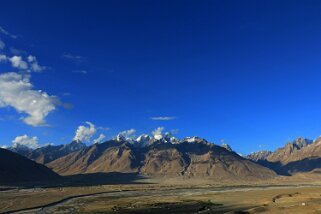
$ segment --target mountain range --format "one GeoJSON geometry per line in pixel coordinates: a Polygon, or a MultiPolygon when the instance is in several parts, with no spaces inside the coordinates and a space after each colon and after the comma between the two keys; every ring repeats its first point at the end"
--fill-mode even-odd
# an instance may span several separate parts
{"type": "MultiPolygon", "coordinates": [[[[83,143],[79,141],[73,141],[69,144],[56,146],[50,145],[39,148],[33,150],[26,147],[20,146],[6,150],[2,149],[1,152],[7,154],[6,159],[0,159],[1,166],[0,170],[4,171],[5,162],[9,159],[18,159],[8,161],[17,164],[14,169],[20,169],[18,165],[23,162],[30,165],[22,165],[21,167],[26,170],[30,167],[37,172],[38,169],[45,174],[48,173],[48,179],[59,175],[66,176],[81,174],[118,172],[121,173],[135,173],[149,177],[173,177],[196,178],[209,178],[215,180],[241,180],[264,179],[274,178],[278,175],[293,175],[300,172],[317,172],[321,167],[321,137],[314,141],[306,139],[300,137],[273,152],[271,151],[261,151],[252,153],[245,157],[241,156],[232,150],[228,144],[216,145],[198,137],[189,137],[179,140],[169,133],[164,135],[154,136],[142,135],[135,139],[119,135],[112,140],[87,146],[83,143]]],[[[7,172],[7,178],[14,175],[7,172]]],[[[44,175],[38,178],[46,178],[44,175]]],[[[6,179],[1,177],[0,180],[6,179]]]]}
{"type": "Polygon", "coordinates": [[[84,149],[74,152],[50,162],[47,166],[62,175],[68,175],[86,173],[109,172],[125,172],[138,173],[148,176],[158,176],[173,177],[177,176],[192,177],[211,177],[219,179],[238,178],[270,178],[276,175],[274,172],[266,168],[256,164],[223,147],[212,144],[203,139],[197,138],[188,138],[178,141],[171,142],[165,138],[159,139],[151,138],[143,143],[144,147],[137,141],[133,143],[123,139],[112,140],[101,144],[95,144],[84,149]]]}
{"type": "Polygon", "coordinates": [[[62,176],[71,175],[93,173],[107,173],[111,172],[132,173],[137,173],[145,176],[154,177],[184,177],[188,178],[203,177],[208,177],[214,179],[228,179],[232,180],[247,179],[260,179],[271,178],[277,175],[275,172],[265,167],[259,165],[237,154],[227,145],[218,146],[208,142],[204,139],[196,137],[189,137],[179,140],[167,132],[165,135],[155,136],[142,135],[135,139],[129,138],[119,135],[112,140],[101,143],[88,146],[78,141],[74,141],[69,144],[56,146],[50,145],[26,152],[27,151],[15,148],[8,148],[17,152],[26,157],[46,166],[62,176]]]}

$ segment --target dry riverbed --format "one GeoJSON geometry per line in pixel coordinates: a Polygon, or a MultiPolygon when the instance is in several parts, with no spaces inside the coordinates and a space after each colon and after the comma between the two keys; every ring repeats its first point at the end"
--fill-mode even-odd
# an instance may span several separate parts
{"type": "Polygon", "coordinates": [[[230,213],[321,213],[321,186],[317,185],[309,186],[296,185],[288,186],[283,185],[279,186],[272,185],[268,186],[228,186],[222,187],[214,185],[200,186],[184,186],[162,185],[153,184],[149,185],[112,185],[88,187],[40,188],[4,190],[0,192],[0,212],[19,211],[15,213],[230,213]]]}

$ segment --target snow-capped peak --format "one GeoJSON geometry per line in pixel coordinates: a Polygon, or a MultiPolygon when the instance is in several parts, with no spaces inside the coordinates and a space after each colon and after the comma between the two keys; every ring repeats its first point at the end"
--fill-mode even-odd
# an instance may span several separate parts
{"type": "Polygon", "coordinates": [[[137,142],[142,143],[143,143],[150,140],[152,138],[150,136],[146,134],[143,134],[139,136],[136,140],[137,142]]]}
{"type": "Polygon", "coordinates": [[[163,135],[161,134],[156,134],[152,137],[157,140],[161,140],[163,137],[163,135]]]}
{"type": "Polygon", "coordinates": [[[196,136],[192,136],[194,137],[187,137],[183,140],[190,143],[205,141],[203,142],[208,142],[204,139],[200,138],[196,136]]]}
{"type": "Polygon", "coordinates": [[[194,136],[195,137],[186,137],[185,140],[186,141],[190,143],[195,142],[198,137],[194,136]]]}
{"type": "Polygon", "coordinates": [[[143,147],[149,144],[149,143],[152,138],[150,136],[146,134],[143,134],[138,137],[136,139],[134,143],[134,145],[138,146],[139,147],[143,147]]]}
{"type": "Polygon", "coordinates": [[[163,138],[163,134],[162,133],[164,129],[164,127],[160,127],[156,128],[152,133],[153,135],[153,139],[157,140],[161,140],[163,138]]]}
{"type": "Polygon", "coordinates": [[[234,151],[232,149],[228,144],[224,143],[220,146],[231,152],[234,151]]]}
{"type": "Polygon", "coordinates": [[[178,139],[175,138],[172,133],[168,132],[166,132],[164,136],[164,140],[165,138],[166,142],[173,143],[177,143],[178,139]]]}
{"type": "Polygon", "coordinates": [[[124,137],[122,134],[118,134],[115,139],[115,140],[120,142],[121,141],[126,141],[125,135],[124,137]]]}

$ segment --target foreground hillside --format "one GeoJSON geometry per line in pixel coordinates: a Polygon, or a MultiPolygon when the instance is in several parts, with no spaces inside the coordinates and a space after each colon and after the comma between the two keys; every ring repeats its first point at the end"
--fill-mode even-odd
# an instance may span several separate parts
{"type": "Polygon", "coordinates": [[[58,179],[59,177],[58,175],[46,167],[16,153],[0,148],[0,183],[8,183],[31,182],[46,181],[58,179]]]}

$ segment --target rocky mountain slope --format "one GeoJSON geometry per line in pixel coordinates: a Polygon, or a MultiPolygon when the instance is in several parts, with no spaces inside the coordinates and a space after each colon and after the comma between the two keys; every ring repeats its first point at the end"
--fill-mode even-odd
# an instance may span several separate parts
{"type": "Polygon", "coordinates": [[[107,172],[136,172],[137,170],[135,167],[136,158],[131,149],[132,145],[128,143],[122,143],[115,140],[100,144],[95,144],[91,146],[60,158],[48,164],[49,167],[53,169],[60,174],[65,175],[84,173],[107,172]]]}
{"type": "Polygon", "coordinates": [[[254,152],[248,155],[247,158],[256,162],[264,161],[268,159],[266,158],[273,153],[271,151],[267,151],[263,150],[263,151],[254,152]]]}
{"type": "Polygon", "coordinates": [[[205,140],[197,137],[187,138],[180,140],[165,135],[157,138],[152,137],[142,136],[135,140],[129,140],[120,136],[113,140],[100,144],[95,144],[52,161],[46,165],[61,175],[69,175],[83,173],[110,172],[135,172],[150,176],[158,176],[173,177],[177,176],[194,177],[208,177],[220,179],[245,179],[270,178],[276,175],[273,171],[261,166],[241,157],[225,145],[226,148],[209,143],[205,140]]]}
{"type": "Polygon", "coordinates": [[[252,160],[262,165],[274,170],[280,174],[287,175],[294,174],[300,172],[307,172],[315,170],[321,167],[321,138],[319,138],[313,142],[313,141],[299,137],[291,143],[287,143],[284,147],[278,149],[274,152],[259,152],[250,154],[247,158],[252,160]]]}
{"type": "Polygon", "coordinates": [[[283,164],[287,164],[288,163],[296,160],[300,160],[302,157],[302,155],[301,154],[304,149],[313,142],[313,141],[299,137],[297,139],[290,143],[288,143],[282,148],[280,148],[267,157],[267,160],[270,162],[279,162],[283,164]]]}
{"type": "Polygon", "coordinates": [[[54,180],[59,178],[59,176],[51,170],[46,167],[18,154],[8,150],[0,148],[0,183],[13,183],[28,182],[47,181],[54,180]]]}
{"type": "Polygon", "coordinates": [[[56,146],[50,145],[36,149],[30,152],[25,156],[29,158],[30,159],[34,160],[37,162],[42,164],[46,164],[52,161],[71,153],[82,149],[86,148],[86,145],[83,143],[75,141],[72,141],[71,143],[63,145],[58,145],[56,146]]]}
{"type": "Polygon", "coordinates": [[[34,150],[24,145],[17,144],[11,147],[8,147],[7,150],[9,150],[13,152],[17,153],[23,156],[26,156],[34,150]]]}

